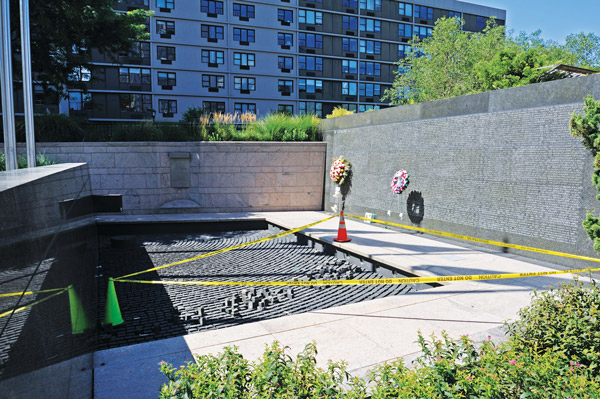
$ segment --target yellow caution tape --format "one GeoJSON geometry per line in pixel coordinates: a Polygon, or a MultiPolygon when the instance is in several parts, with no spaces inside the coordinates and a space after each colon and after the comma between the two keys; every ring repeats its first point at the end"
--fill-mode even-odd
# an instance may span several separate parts
{"type": "Polygon", "coordinates": [[[459,239],[474,242],[503,247],[551,255],[595,262],[600,262],[600,258],[596,258],[560,252],[538,248],[507,243],[489,240],[467,236],[439,231],[401,224],[351,215],[344,214],[345,217],[369,221],[375,223],[398,227],[411,230],[447,237],[459,239]]]}
{"type": "Polygon", "coordinates": [[[53,292],[63,290],[63,288],[57,288],[55,289],[51,289],[36,291],[15,292],[11,293],[0,294],[0,298],[5,297],[15,296],[26,295],[30,295],[42,293],[53,292]]]}
{"type": "Polygon", "coordinates": [[[564,274],[591,272],[600,271],[600,268],[592,269],[574,269],[559,271],[551,271],[522,273],[500,274],[467,275],[424,277],[416,277],[373,279],[339,280],[286,281],[176,281],[169,281],[127,280],[129,279],[114,280],[121,282],[149,284],[172,285],[230,286],[306,286],[329,285],[375,285],[431,283],[440,283],[460,281],[474,281],[504,279],[524,278],[564,274]]]}
{"type": "Polygon", "coordinates": [[[60,291],[53,294],[40,300],[31,303],[13,310],[8,311],[3,313],[0,313],[0,318],[7,316],[12,313],[17,313],[34,306],[50,299],[57,296],[62,294],[68,290],[68,286],[67,288],[61,289],[60,291]]]}
{"type": "Polygon", "coordinates": [[[292,234],[311,227],[336,217],[336,215],[334,215],[319,221],[293,229],[249,242],[226,248],[207,253],[194,257],[145,270],[133,273],[116,278],[114,278],[114,281],[118,281],[129,277],[145,273],[162,269],[169,267],[186,263],[196,260],[219,254],[252,245],[277,238],[292,234]]]}

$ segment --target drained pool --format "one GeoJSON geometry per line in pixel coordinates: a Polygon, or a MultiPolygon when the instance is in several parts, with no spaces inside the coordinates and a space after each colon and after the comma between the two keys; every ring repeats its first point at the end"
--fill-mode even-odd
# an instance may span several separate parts
{"type": "MultiPolygon", "coordinates": [[[[273,286],[269,287],[160,285],[116,282],[116,290],[125,324],[101,330],[98,350],[184,335],[204,330],[221,328],[389,296],[407,293],[428,286],[399,285],[327,286],[305,287],[273,286]]],[[[364,279],[383,278],[384,276],[299,243],[295,235],[290,235],[132,277],[139,280],[217,281],[269,281],[351,279],[364,279]]],[[[219,233],[151,235],[137,235],[137,244],[128,249],[114,248],[108,236],[100,237],[99,254],[103,277],[116,277],[183,260],[209,252],[262,238],[274,234],[274,230],[254,230],[219,233]]],[[[99,289],[102,310],[105,286],[104,281],[99,289]]]]}

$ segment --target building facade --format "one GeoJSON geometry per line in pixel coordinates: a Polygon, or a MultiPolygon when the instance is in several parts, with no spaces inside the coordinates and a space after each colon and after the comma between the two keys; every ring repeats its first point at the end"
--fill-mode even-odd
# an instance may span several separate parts
{"type": "Polygon", "coordinates": [[[417,1],[373,0],[269,0],[254,1],[220,0],[121,0],[116,8],[120,10],[145,8],[155,12],[149,24],[150,41],[137,44],[132,54],[120,54],[118,66],[109,57],[93,53],[95,68],[92,75],[84,70],[76,78],[89,82],[89,93],[71,92],[68,101],[68,113],[81,114],[93,120],[129,120],[152,119],[176,122],[189,107],[201,107],[208,112],[243,113],[248,111],[263,115],[270,112],[311,113],[324,116],[337,106],[360,112],[387,106],[379,100],[394,78],[395,63],[410,50],[408,43],[413,35],[423,37],[430,35],[437,18],[457,16],[465,20],[464,30],[482,31],[490,17],[495,17],[499,24],[505,24],[506,11],[453,0],[421,0],[417,1]]]}

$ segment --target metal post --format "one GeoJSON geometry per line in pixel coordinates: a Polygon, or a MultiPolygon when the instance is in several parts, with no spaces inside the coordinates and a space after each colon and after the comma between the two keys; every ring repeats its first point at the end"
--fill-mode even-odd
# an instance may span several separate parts
{"type": "Polygon", "coordinates": [[[6,170],[17,170],[16,144],[14,110],[13,92],[12,69],[11,44],[10,13],[9,0],[0,0],[0,29],[1,59],[0,82],[1,86],[3,119],[4,139],[4,148],[6,160],[6,170]]]}
{"type": "Polygon", "coordinates": [[[29,0],[20,0],[21,34],[21,53],[22,61],[23,79],[24,107],[24,114],[26,137],[27,159],[29,169],[30,168],[36,167],[36,161],[34,120],[32,80],[31,61],[30,33],[29,12],[29,0]]]}

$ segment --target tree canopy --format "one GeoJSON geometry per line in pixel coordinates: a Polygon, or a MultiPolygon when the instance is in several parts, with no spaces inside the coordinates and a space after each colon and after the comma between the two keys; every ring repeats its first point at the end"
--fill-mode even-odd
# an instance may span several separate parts
{"type": "MultiPolygon", "coordinates": [[[[82,83],[68,78],[77,68],[91,69],[91,49],[95,49],[101,53],[114,55],[130,51],[135,41],[149,39],[149,34],[146,30],[146,23],[152,12],[141,10],[134,10],[126,13],[116,11],[112,8],[118,0],[30,0],[31,56],[34,79],[42,84],[44,88],[53,87],[61,94],[65,88],[82,88],[82,83]]],[[[19,1],[11,0],[11,14],[12,48],[15,55],[20,52],[19,1]]],[[[20,76],[21,70],[20,57],[13,56],[13,71],[16,76],[20,76]]]]}
{"type": "Polygon", "coordinates": [[[539,30],[531,34],[522,33],[515,37],[507,36],[504,27],[496,25],[493,18],[483,32],[478,33],[462,31],[463,20],[456,18],[442,18],[437,20],[431,36],[423,39],[413,38],[411,51],[405,59],[399,61],[399,68],[392,87],[386,91],[382,99],[394,104],[420,102],[524,85],[538,81],[545,72],[544,66],[563,64],[582,66],[592,66],[597,60],[600,51],[593,52],[598,46],[593,34],[587,35],[571,35],[564,47],[552,41],[544,41],[539,30]]]}

